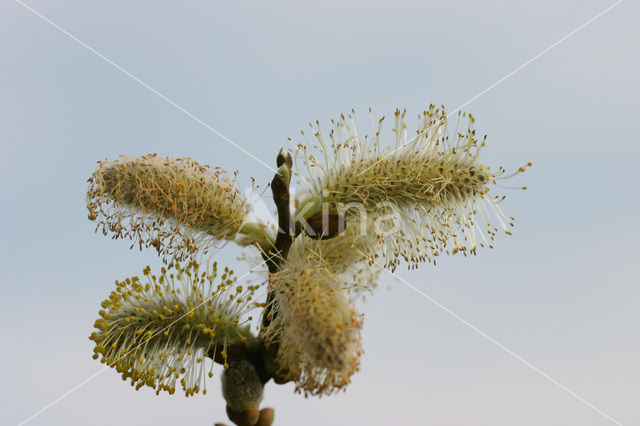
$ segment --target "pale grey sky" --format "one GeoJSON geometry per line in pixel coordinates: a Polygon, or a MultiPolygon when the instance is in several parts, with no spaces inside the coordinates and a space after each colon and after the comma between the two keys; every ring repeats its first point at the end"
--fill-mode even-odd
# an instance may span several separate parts
{"type": "MultiPolygon", "coordinates": [[[[511,169],[531,160],[535,166],[513,183],[530,187],[527,191],[506,191],[505,209],[517,219],[513,237],[499,237],[494,250],[481,250],[476,258],[449,257],[415,271],[398,270],[401,277],[622,424],[639,424],[640,376],[640,284],[637,273],[640,150],[635,127],[640,110],[639,6],[627,0],[467,106],[480,133],[489,135],[482,162],[511,169]]],[[[379,1],[189,2],[59,1],[30,0],[25,3],[269,165],[280,148],[312,119],[324,122],[353,107],[364,114],[369,106],[381,114],[391,114],[396,107],[407,108],[411,118],[432,102],[453,110],[616,2],[612,1],[379,1]]],[[[115,279],[137,274],[143,266],[160,264],[152,252],[128,251],[129,244],[95,235],[84,205],[86,181],[99,159],[151,153],[192,157],[200,162],[240,171],[240,185],[270,181],[270,170],[12,0],[1,0],[0,7],[0,216],[4,225],[0,248],[2,287],[0,374],[0,408],[4,424],[20,423],[103,367],[91,358],[92,345],[88,338],[101,300],[111,291],[115,279]]],[[[401,282],[383,273],[379,290],[360,306],[365,314],[363,363],[346,394],[306,400],[288,386],[266,385],[264,406],[275,406],[277,425],[609,425],[614,423],[401,282]]],[[[134,391],[109,368],[31,420],[28,425],[211,425],[226,418],[216,376],[208,396],[156,395],[150,390],[134,391]]],[[[220,252],[218,261],[247,269],[235,261],[238,249],[220,252]]]]}

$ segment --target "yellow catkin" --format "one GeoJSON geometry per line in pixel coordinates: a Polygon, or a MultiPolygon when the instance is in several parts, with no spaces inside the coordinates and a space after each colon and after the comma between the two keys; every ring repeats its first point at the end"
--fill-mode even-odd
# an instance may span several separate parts
{"type": "MultiPolygon", "coordinates": [[[[100,316],[94,325],[97,330],[91,334],[90,339],[95,342],[93,357],[114,368],[137,389],[145,385],[153,388],[158,393],[162,390],[172,393],[179,387],[189,396],[206,389],[205,382],[206,373],[212,371],[212,362],[207,356],[225,350],[228,344],[241,342],[250,336],[245,314],[260,307],[251,302],[237,303],[228,296],[236,292],[237,283],[232,271],[226,269],[222,277],[217,278],[217,267],[215,263],[204,272],[194,260],[184,267],[177,264],[162,269],[160,276],[152,275],[149,266],[144,269],[142,279],[136,276],[122,281],[116,281],[116,288],[101,305],[100,316]]],[[[251,287],[240,293],[244,299],[255,294],[257,287],[251,287]]]]}
{"type": "Polygon", "coordinates": [[[336,276],[319,263],[307,263],[301,258],[289,258],[283,269],[271,277],[270,288],[274,295],[272,307],[272,320],[269,326],[262,330],[260,336],[267,344],[278,342],[279,348],[276,360],[279,376],[296,382],[296,391],[309,395],[331,394],[343,388],[350,383],[351,377],[358,369],[361,352],[360,330],[362,326],[362,319],[340,286],[336,276]]]}
{"type": "Polygon", "coordinates": [[[298,199],[298,207],[329,205],[331,209],[344,210],[349,227],[367,222],[365,229],[375,226],[377,231],[369,233],[370,246],[366,254],[372,257],[379,256],[384,265],[394,267],[403,259],[413,265],[425,261],[433,261],[441,253],[475,253],[477,245],[490,245],[499,227],[509,234],[514,218],[506,218],[498,204],[504,197],[492,195],[489,190],[500,181],[523,171],[526,166],[509,175],[500,167],[496,172],[479,162],[478,157],[487,137],[479,141],[473,128],[474,118],[471,114],[459,113],[455,131],[449,134],[447,112],[432,105],[420,115],[416,135],[408,138],[404,112],[396,111],[393,131],[396,135],[396,147],[383,149],[380,144],[383,118],[377,121],[374,135],[364,137],[358,128],[354,114],[333,121],[328,135],[324,134],[318,122],[311,126],[318,150],[309,149],[312,145],[303,132],[306,143],[298,145],[297,161],[309,170],[311,188],[298,199]]]}
{"type": "Polygon", "coordinates": [[[99,162],[96,170],[90,178],[87,202],[90,219],[97,221],[98,227],[106,236],[109,232],[116,238],[130,238],[142,248],[152,246],[163,256],[174,256],[176,260],[181,260],[201,249],[213,248],[223,240],[234,238],[248,212],[248,205],[234,185],[234,181],[221,169],[201,165],[189,158],[164,158],[152,154],[134,158],[123,157],[119,160],[107,160],[99,162]]]}

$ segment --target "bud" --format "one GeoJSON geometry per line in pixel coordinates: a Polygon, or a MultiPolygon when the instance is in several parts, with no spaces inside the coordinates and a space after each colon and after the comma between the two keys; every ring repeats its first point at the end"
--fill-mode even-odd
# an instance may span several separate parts
{"type": "Polygon", "coordinates": [[[342,233],[346,227],[344,217],[336,214],[320,214],[309,217],[305,220],[309,227],[304,229],[308,236],[312,238],[325,240],[333,238],[342,233]]]}
{"type": "Polygon", "coordinates": [[[265,408],[261,410],[260,409],[260,413],[259,420],[256,425],[259,426],[271,426],[273,423],[275,416],[274,410],[271,408],[265,408]]]}
{"type": "Polygon", "coordinates": [[[293,165],[293,159],[291,155],[286,149],[282,148],[281,148],[277,156],[276,162],[277,166],[278,167],[282,167],[280,166],[285,165],[290,169],[291,169],[293,165]]]}
{"type": "Polygon", "coordinates": [[[253,424],[256,423],[259,417],[259,405],[263,397],[263,384],[253,364],[245,359],[241,359],[230,363],[228,368],[224,372],[222,376],[222,393],[227,403],[227,411],[239,415],[249,415],[254,419],[253,424]]]}

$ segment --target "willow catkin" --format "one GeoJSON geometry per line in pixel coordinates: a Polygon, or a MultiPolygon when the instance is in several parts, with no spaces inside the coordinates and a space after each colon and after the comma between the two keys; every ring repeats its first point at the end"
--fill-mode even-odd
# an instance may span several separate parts
{"type": "Polygon", "coordinates": [[[509,234],[514,218],[506,218],[498,203],[505,197],[491,195],[490,190],[497,182],[524,171],[524,166],[508,176],[502,168],[494,171],[477,160],[486,138],[479,142],[473,129],[474,116],[460,113],[455,131],[450,135],[447,129],[448,119],[444,109],[436,109],[433,105],[420,115],[416,136],[408,140],[404,112],[396,111],[394,131],[396,138],[395,148],[384,150],[380,145],[383,118],[378,121],[374,137],[362,136],[354,114],[333,121],[328,135],[324,134],[318,122],[310,126],[317,141],[317,150],[313,150],[309,140],[299,145],[297,159],[308,166],[311,187],[299,200],[299,208],[329,204],[332,208],[345,211],[348,224],[367,222],[378,225],[386,218],[395,228],[391,234],[382,235],[378,232],[370,234],[371,245],[366,252],[372,256],[375,252],[387,266],[395,267],[402,259],[414,265],[423,261],[433,261],[441,253],[475,253],[477,245],[490,245],[499,227],[509,234]],[[320,156],[313,155],[319,150],[320,156]]]}
{"type": "Polygon", "coordinates": [[[360,330],[362,326],[362,319],[337,281],[337,277],[320,264],[314,262],[308,263],[298,256],[289,259],[280,271],[272,275],[270,281],[270,289],[273,295],[270,324],[261,330],[260,337],[266,344],[277,343],[279,347],[276,360],[278,376],[296,382],[296,391],[313,395],[330,394],[343,388],[350,383],[351,377],[358,369],[361,352],[360,330]]]}
{"type": "Polygon", "coordinates": [[[189,396],[202,391],[206,394],[205,375],[212,376],[213,362],[206,357],[217,353],[226,361],[226,347],[234,343],[245,342],[251,338],[247,324],[252,318],[246,314],[265,305],[254,301],[254,296],[257,286],[242,287],[238,285],[232,271],[226,268],[219,278],[216,263],[203,271],[196,262],[192,261],[184,268],[175,263],[162,268],[159,275],[152,274],[149,267],[145,267],[143,278],[137,276],[116,282],[116,288],[101,305],[100,317],[95,323],[96,330],[89,338],[95,342],[94,358],[114,368],[137,389],[145,385],[152,387],[158,393],[162,390],[173,393],[178,386],[189,396]]]}
{"type": "Polygon", "coordinates": [[[355,299],[375,289],[380,269],[374,266],[372,261],[376,255],[373,246],[377,241],[371,239],[370,235],[374,229],[364,229],[360,227],[361,223],[355,223],[345,229],[341,234],[326,240],[321,240],[310,238],[303,234],[299,235],[295,240],[288,255],[288,262],[292,264],[313,264],[320,265],[335,277],[334,284],[355,299]]]}
{"type": "Polygon", "coordinates": [[[134,158],[123,157],[119,160],[102,160],[89,180],[90,185],[87,196],[87,204],[90,219],[97,221],[98,227],[106,236],[109,232],[116,238],[128,237],[141,247],[153,246],[162,256],[172,256],[177,260],[181,260],[201,249],[205,251],[226,239],[234,238],[248,212],[247,203],[241,196],[232,179],[219,167],[213,170],[188,158],[164,158],[152,154],[134,158]]]}

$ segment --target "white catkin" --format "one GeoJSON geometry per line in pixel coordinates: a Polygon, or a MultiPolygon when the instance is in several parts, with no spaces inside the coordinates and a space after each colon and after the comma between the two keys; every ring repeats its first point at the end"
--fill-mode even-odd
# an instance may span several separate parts
{"type": "Polygon", "coordinates": [[[362,239],[362,251],[368,258],[394,268],[402,259],[413,266],[424,261],[434,262],[440,253],[454,253],[475,254],[477,246],[492,245],[491,241],[500,227],[509,235],[514,218],[506,218],[498,203],[505,197],[490,194],[491,188],[499,182],[525,170],[522,166],[514,173],[507,176],[501,167],[495,172],[477,160],[486,138],[479,142],[473,128],[474,116],[459,112],[455,132],[449,133],[447,115],[444,109],[437,109],[433,105],[420,115],[416,134],[410,139],[407,135],[404,112],[396,111],[393,131],[396,135],[395,149],[384,149],[381,145],[383,119],[378,119],[373,136],[362,136],[354,114],[331,121],[330,131],[325,134],[317,121],[311,128],[316,144],[312,144],[303,131],[305,142],[297,145],[296,162],[304,164],[310,175],[309,188],[297,200],[298,207],[328,205],[331,209],[345,212],[347,227],[360,226],[367,230],[366,238],[362,239]]]}
{"type": "Polygon", "coordinates": [[[271,307],[271,321],[268,327],[261,329],[260,337],[268,344],[277,342],[279,346],[276,362],[279,376],[295,382],[297,391],[313,395],[330,394],[344,388],[349,383],[353,374],[358,370],[361,351],[360,330],[362,326],[362,317],[356,311],[346,292],[341,287],[337,276],[316,261],[307,262],[306,258],[294,256],[288,259],[280,271],[270,277],[270,288],[274,296],[271,307]]]}
{"type": "Polygon", "coordinates": [[[154,247],[159,254],[179,261],[191,256],[199,250],[205,252],[235,237],[248,213],[248,205],[235,186],[234,181],[221,169],[201,165],[189,158],[164,158],[152,154],[134,158],[123,157],[119,160],[102,160],[89,180],[87,203],[90,219],[97,222],[97,229],[116,238],[128,238],[141,247],[154,247]]]}

